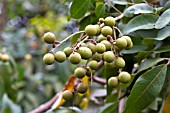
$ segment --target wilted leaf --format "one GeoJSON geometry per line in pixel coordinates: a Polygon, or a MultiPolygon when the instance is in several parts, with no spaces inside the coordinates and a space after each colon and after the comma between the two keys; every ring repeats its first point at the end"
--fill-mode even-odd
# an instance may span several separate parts
{"type": "Polygon", "coordinates": [[[133,87],[130,95],[127,100],[126,107],[123,113],[138,113],[142,110],[144,109],[154,100],[161,90],[163,86],[164,81],[166,76],[167,66],[167,64],[163,64],[158,66],[148,71],[141,76],[140,76],[136,82],[133,87]]]}

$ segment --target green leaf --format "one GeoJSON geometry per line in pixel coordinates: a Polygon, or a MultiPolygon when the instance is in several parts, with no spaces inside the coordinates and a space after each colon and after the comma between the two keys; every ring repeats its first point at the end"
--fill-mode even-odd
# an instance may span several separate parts
{"type": "Polygon", "coordinates": [[[105,12],[106,8],[105,4],[100,4],[96,9],[95,13],[98,18],[100,17],[104,17],[105,12]]]}
{"type": "Polygon", "coordinates": [[[72,4],[70,9],[71,17],[74,17],[72,18],[78,19],[84,16],[88,9],[90,4],[90,0],[74,0],[72,4]]]}
{"type": "Polygon", "coordinates": [[[155,15],[149,14],[142,14],[138,16],[137,16],[130,20],[126,26],[125,26],[123,30],[123,34],[129,34],[131,32],[136,31],[142,29],[153,29],[155,24],[157,20],[157,17],[155,15]]]}
{"type": "Polygon", "coordinates": [[[136,82],[133,87],[130,95],[127,100],[126,107],[123,113],[138,113],[150,105],[154,100],[161,90],[163,86],[166,75],[167,68],[167,64],[163,64],[158,66],[148,71],[141,76],[140,76],[136,82]]]}
{"type": "Polygon", "coordinates": [[[102,107],[101,106],[97,112],[98,113],[110,113],[114,111],[118,106],[118,102],[113,102],[115,103],[109,103],[105,105],[102,107]]]}
{"type": "Polygon", "coordinates": [[[169,9],[164,12],[163,13],[159,18],[156,23],[155,26],[156,29],[160,29],[166,26],[170,21],[170,9],[169,9]]]}
{"type": "Polygon", "coordinates": [[[153,51],[153,52],[158,53],[169,52],[170,50],[170,46],[166,46],[162,47],[153,51]]]}
{"type": "Polygon", "coordinates": [[[128,16],[133,16],[135,14],[146,13],[144,14],[149,13],[153,13],[153,7],[149,6],[150,5],[143,3],[139,3],[141,4],[136,4],[129,7],[124,11],[125,16],[130,17],[128,16]]]}
{"type": "Polygon", "coordinates": [[[121,53],[124,54],[132,54],[136,53],[140,51],[146,50],[147,48],[147,46],[139,45],[134,45],[133,48],[132,48],[129,50],[122,50],[121,53]]]}
{"type": "Polygon", "coordinates": [[[163,8],[164,11],[170,8],[170,1],[167,1],[164,7],[163,8]]]}

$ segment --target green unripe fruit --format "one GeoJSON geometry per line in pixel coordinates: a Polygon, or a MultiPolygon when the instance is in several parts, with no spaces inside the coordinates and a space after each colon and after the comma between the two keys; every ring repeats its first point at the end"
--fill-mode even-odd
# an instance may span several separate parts
{"type": "Polygon", "coordinates": [[[56,52],[54,56],[55,56],[56,61],[60,63],[65,61],[66,60],[66,56],[64,52],[63,51],[59,51],[57,52],[56,52]]]}
{"type": "Polygon", "coordinates": [[[121,52],[119,51],[123,50],[118,47],[114,45],[114,48],[117,52],[121,52]]]}
{"type": "Polygon", "coordinates": [[[125,67],[125,62],[123,58],[122,57],[118,57],[115,61],[114,63],[116,67],[117,68],[121,68],[125,67]]]}
{"type": "Polygon", "coordinates": [[[107,37],[107,35],[112,35],[113,30],[112,29],[110,26],[104,26],[101,30],[102,35],[107,37]]]}
{"type": "Polygon", "coordinates": [[[103,55],[103,60],[109,63],[110,63],[114,60],[115,56],[113,52],[111,51],[106,51],[108,52],[104,52],[103,55]]]}
{"type": "Polygon", "coordinates": [[[89,43],[87,47],[92,51],[92,54],[95,54],[96,52],[96,45],[92,43],[90,43],[90,45],[89,43]]]}
{"type": "Polygon", "coordinates": [[[123,36],[120,38],[124,38],[127,42],[127,46],[130,46],[132,42],[131,38],[128,36],[123,36]]]}
{"type": "Polygon", "coordinates": [[[97,61],[93,60],[88,63],[90,64],[88,64],[90,69],[92,70],[96,70],[98,67],[99,66],[97,61]]]}
{"type": "Polygon", "coordinates": [[[73,64],[79,64],[81,61],[81,55],[79,53],[76,52],[72,53],[69,57],[69,61],[73,64]]]}
{"type": "Polygon", "coordinates": [[[119,38],[116,40],[116,44],[115,44],[118,48],[123,49],[127,46],[127,42],[126,39],[122,38],[119,38]]]}
{"type": "Polygon", "coordinates": [[[86,84],[82,82],[79,84],[78,83],[77,90],[78,92],[82,94],[86,93],[87,89],[88,89],[86,84]]]}
{"type": "Polygon", "coordinates": [[[66,90],[62,92],[62,96],[64,100],[71,100],[73,97],[73,95],[71,91],[70,90],[66,90]]]}
{"type": "Polygon", "coordinates": [[[131,80],[131,76],[128,72],[122,71],[118,76],[119,81],[122,83],[126,83],[130,81],[131,80]]]}
{"type": "Polygon", "coordinates": [[[95,53],[92,57],[92,59],[97,61],[98,62],[102,60],[102,54],[95,53]]]}
{"type": "Polygon", "coordinates": [[[106,17],[104,21],[105,25],[110,26],[114,26],[116,22],[115,19],[116,18],[110,17],[106,17]]]}
{"type": "Polygon", "coordinates": [[[89,59],[92,55],[92,51],[87,47],[80,47],[78,51],[83,59],[89,59]]]}
{"type": "Polygon", "coordinates": [[[45,64],[50,65],[54,63],[55,59],[54,55],[52,53],[48,53],[44,55],[43,60],[45,64]]]}
{"type": "Polygon", "coordinates": [[[133,42],[131,42],[131,44],[124,49],[128,50],[131,49],[133,46],[133,42]]]}
{"type": "Polygon", "coordinates": [[[110,77],[108,81],[108,85],[113,88],[117,87],[118,85],[118,78],[116,77],[110,77]]]}
{"type": "Polygon", "coordinates": [[[106,52],[107,51],[111,50],[112,45],[109,41],[105,40],[101,41],[101,44],[102,42],[105,46],[106,48],[106,52]]]}
{"type": "Polygon", "coordinates": [[[82,67],[79,67],[75,69],[74,74],[77,78],[83,78],[86,74],[87,69],[86,71],[86,69],[82,67]]]}
{"type": "Polygon", "coordinates": [[[63,51],[67,57],[70,56],[71,52],[72,54],[72,48],[70,47],[66,47],[66,49],[65,47],[63,51]]]}
{"type": "Polygon", "coordinates": [[[92,36],[96,35],[97,31],[96,27],[93,25],[88,25],[87,27],[86,25],[85,32],[88,36],[92,36]]]}
{"type": "Polygon", "coordinates": [[[97,31],[95,35],[96,35],[96,36],[100,34],[101,30],[101,27],[98,25],[93,25],[95,26],[97,31]]]}
{"type": "Polygon", "coordinates": [[[49,32],[45,33],[43,37],[44,41],[45,42],[49,44],[50,44],[54,43],[55,39],[55,35],[53,33],[49,32]]]}
{"type": "Polygon", "coordinates": [[[87,46],[86,43],[82,43],[81,46],[82,47],[86,47],[87,46]]]}
{"type": "Polygon", "coordinates": [[[5,54],[2,54],[1,59],[3,62],[8,62],[10,58],[9,55],[5,54]]]}
{"type": "Polygon", "coordinates": [[[105,62],[105,66],[110,69],[113,69],[117,67],[115,65],[114,62],[109,63],[105,62]]]}
{"type": "Polygon", "coordinates": [[[104,21],[104,18],[99,18],[99,21],[100,23],[104,23],[105,19],[104,21]]]}
{"type": "Polygon", "coordinates": [[[86,73],[87,76],[89,77],[95,74],[95,70],[88,69],[86,73]]]}
{"type": "Polygon", "coordinates": [[[98,43],[96,46],[96,52],[100,54],[104,53],[106,50],[106,48],[104,44],[102,43],[98,43]]]}
{"type": "Polygon", "coordinates": [[[98,42],[100,42],[104,40],[108,40],[106,39],[108,38],[102,35],[99,35],[97,41],[98,42]]]}

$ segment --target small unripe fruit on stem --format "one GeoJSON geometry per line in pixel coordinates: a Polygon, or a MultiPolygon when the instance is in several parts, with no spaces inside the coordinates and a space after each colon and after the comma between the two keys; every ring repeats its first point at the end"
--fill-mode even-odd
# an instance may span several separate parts
{"type": "Polygon", "coordinates": [[[104,23],[105,19],[104,21],[104,18],[99,18],[99,21],[100,23],[104,23]]]}
{"type": "Polygon", "coordinates": [[[109,41],[105,40],[101,41],[101,44],[102,42],[105,46],[106,48],[106,52],[107,51],[111,50],[112,45],[109,41]]]}
{"type": "Polygon", "coordinates": [[[115,45],[114,44],[114,49],[118,52],[119,52],[123,49],[121,49],[115,45]]]}
{"type": "Polygon", "coordinates": [[[83,59],[89,59],[92,55],[92,51],[87,47],[80,47],[78,51],[79,54],[80,52],[80,54],[83,59]]]}
{"type": "Polygon", "coordinates": [[[49,44],[50,44],[54,43],[55,39],[55,35],[53,33],[49,32],[45,33],[43,37],[44,41],[45,42],[49,44]]]}
{"type": "Polygon", "coordinates": [[[116,67],[117,68],[121,68],[125,67],[125,62],[123,58],[119,57],[115,60],[115,62],[114,63],[116,67]]]}
{"type": "Polygon", "coordinates": [[[82,43],[81,46],[82,47],[86,47],[87,46],[86,43],[82,43]]]}
{"type": "Polygon", "coordinates": [[[131,42],[130,45],[125,48],[127,50],[131,49],[133,46],[133,42],[131,42]]]}
{"type": "Polygon", "coordinates": [[[118,38],[116,41],[116,45],[118,48],[123,49],[127,46],[127,42],[126,39],[122,38],[118,38]]]}
{"type": "Polygon", "coordinates": [[[112,69],[116,68],[114,62],[109,63],[105,62],[105,66],[110,69],[112,69]]]}
{"type": "Polygon", "coordinates": [[[86,93],[86,92],[88,88],[86,84],[82,82],[79,84],[78,83],[77,90],[78,92],[82,94],[86,93]]]}
{"type": "Polygon", "coordinates": [[[104,40],[107,40],[107,37],[106,37],[101,34],[101,35],[98,36],[97,42],[100,42],[104,40]]]}
{"type": "Polygon", "coordinates": [[[105,52],[106,50],[106,48],[104,44],[100,43],[99,42],[96,46],[96,52],[100,54],[105,52]]]}
{"type": "Polygon", "coordinates": [[[79,64],[81,60],[81,55],[79,53],[76,52],[72,53],[69,57],[69,61],[73,64],[79,64]]]}
{"type": "Polygon", "coordinates": [[[127,46],[130,46],[132,41],[130,37],[128,36],[123,36],[120,38],[124,38],[127,42],[127,46]]]}
{"type": "Polygon", "coordinates": [[[97,31],[95,35],[96,35],[96,36],[100,34],[101,30],[101,27],[98,25],[93,25],[95,26],[97,31]]]}
{"type": "Polygon", "coordinates": [[[66,60],[66,56],[64,52],[63,51],[59,51],[55,53],[55,57],[56,61],[60,63],[65,61],[66,60]]]}
{"type": "Polygon", "coordinates": [[[68,47],[64,48],[63,52],[65,53],[67,57],[70,56],[71,52],[72,54],[72,48],[71,47],[68,47]]]}
{"type": "Polygon", "coordinates": [[[111,51],[106,51],[108,52],[104,52],[103,55],[103,60],[109,63],[110,63],[114,60],[115,56],[113,52],[111,51]]]}
{"type": "Polygon", "coordinates": [[[107,37],[107,35],[112,35],[113,30],[112,29],[110,26],[104,26],[101,30],[102,35],[107,37]]]}
{"type": "Polygon", "coordinates": [[[97,31],[96,27],[93,25],[89,25],[85,27],[85,32],[88,36],[92,36],[96,35],[97,31]]]}
{"type": "Polygon", "coordinates": [[[102,54],[95,53],[92,57],[92,59],[97,61],[98,62],[102,60],[102,54]]]}
{"type": "Polygon", "coordinates": [[[90,64],[88,64],[90,69],[92,70],[96,70],[98,67],[99,66],[97,61],[93,60],[88,63],[90,64]]]}
{"type": "Polygon", "coordinates": [[[8,62],[10,58],[9,55],[5,54],[2,54],[1,59],[3,62],[8,62]]]}
{"type": "Polygon", "coordinates": [[[50,65],[54,63],[55,58],[53,54],[52,53],[48,53],[44,55],[43,60],[45,64],[50,65]]]}
{"type": "Polygon", "coordinates": [[[75,69],[74,74],[77,78],[83,78],[86,74],[87,69],[86,71],[86,69],[82,67],[79,67],[75,69]]]}
{"type": "Polygon", "coordinates": [[[118,78],[116,77],[110,77],[108,81],[108,85],[113,88],[117,87],[118,85],[118,78]]]}
{"type": "Polygon", "coordinates": [[[92,43],[90,43],[90,45],[89,43],[87,47],[92,51],[92,54],[95,54],[96,52],[96,45],[92,43]]]}
{"type": "Polygon", "coordinates": [[[67,100],[71,100],[73,97],[73,95],[71,91],[70,90],[66,90],[62,92],[62,95],[63,99],[67,100]]]}
{"type": "Polygon", "coordinates": [[[106,17],[104,21],[105,25],[110,26],[114,26],[116,22],[114,18],[112,17],[106,17]]]}
{"type": "Polygon", "coordinates": [[[118,76],[119,81],[122,83],[126,83],[130,81],[131,80],[131,76],[128,72],[122,71],[118,76]]]}

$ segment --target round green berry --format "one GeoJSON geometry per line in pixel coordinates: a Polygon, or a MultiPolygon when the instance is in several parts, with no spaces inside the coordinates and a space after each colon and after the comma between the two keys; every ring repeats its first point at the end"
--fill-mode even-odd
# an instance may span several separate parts
{"type": "Polygon", "coordinates": [[[103,53],[103,60],[109,63],[110,63],[114,60],[115,56],[113,52],[111,51],[107,51],[103,53]]]}
{"type": "Polygon", "coordinates": [[[50,65],[54,63],[55,59],[54,55],[52,53],[48,53],[44,55],[43,60],[45,64],[50,65]]]}
{"type": "Polygon", "coordinates": [[[115,44],[118,48],[123,49],[127,46],[127,42],[126,39],[122,38],[119,38],[116,40],[116,44],[115,44]]]}
{"type": "Polygon", "coordinates": [[[92,56],[92,52],[91,49],[90,49],[87,47],[80,47],[78,51],[83,59],[88,59],[92,56]]]}
{"type": "Polygon", "coordinates": [[[98,62],[102,60],[102,54],[95,53],[92,57],[92,59],[97,61],[98,62]]]}
{"type": "Polygon", "coordinates": [[[131,80],[131,76],[128,72],[122,71],[118,76],[118,80],[122,83],[126,83],[130,81],[131,80]]]}
{"type": "Polygon", "coordinates": [[[107,40],[107,37],[106,37],[101,34],[101,35],[98,36],[97,41],[98,42],[100,42],[104,40],[107,40]]]}
{"type": "Polygon", "coordinates": [[[88,88],[86,84],[82,82],[80,83],[79,83],[77,87],[77,91],[82,94],[86,93],[86,92],[88,88]]]}
{"type": "Polygon", "coordinates": [[[105,62],[105,66],[110,69],[114,69],[115,67],[115,66],[114,62],[109,63],[105,62]]]}
{"type": "Polygon", "coordinates": [[[97,31],[95,35],[99,35],[101,31],[101,27],[98,25],[93,25],[95,26],[97,31]]]}
{"type": "Polygon", "coordinates": [[[108,80],[108,85],[113,88],[117,87],[118,85],[118,78],[116,77],[110,77],[108,80]]]}
{"type": "Polygon", "coordinates": [[[85,32],[88,36],[92,36],[96,35],[97,31],[96,27],[93,25],[89,25],[85,27],[85,32]]]}
{"type": "Polygon", "coordinates": [[[99,66],[97,61],[93,60],[88,63],[90,64],[88,64],[90,69],[92,70],[96,70],[98,67],[99,66]]]}
{"type": "Polygon", "coordinates": [[[66,60],[66,56],[64,52],[63,51],[59,51],[57,52],[56,52],[54,56],[55,56],[56,61],[60,63],[65,61],[66,60]]]}
{"type": "Polygon", "coordinates": [[[72,54],[72,48],[70,47],[66,47],[66,49],[65,47],[63,51],[67,57],[70,56],[71,52],[72,54]]]}
{"type": "Polygon", "coordinates": [[[2,54],[1,59],[3,62],[8,62],[10,58],[9,55],[5,54],[2,54]]]}
{"type": "Polygon", "coordinates": [[[133,42],[131,42],[131,44],[124,49],[128,50],[131,49],[133,46],[133,42]]]}
{"type": "Polygon", "coordinates": [[[70,63],[75,64],[79,64],[81,61],[81,55],[79,53],[75,52],[71,54],[68,59],[69,59],[70,63]]]}
{"type": "Polygon", "coordinates": [[[83,78],[86,74],[87,69],[86,71],[86,69],[82,67],[79,67],[75,69],[74,74],[77,78],[83,78]]]}
{"type": "Polygon", "coordinates": [[[99,21],[100,23],[104,23],[105,19],[104,21],[104,18],[99,18],[99,21]]]}
{"type": "Polygon", "coordinates": [[[82,43],[81,46],[82,47],[86,47],[87,46],[86,43],[82,43]]]}
{"type": "Polygon", "coordinates": [[[104,26],[101,30],[102,35],[107,37],[107,35],[112,35],[113,30],[112,29],[110,26],[104,26]]]}
{"type": "Polygon", "coordinates": [[[105,46],[106,48],[106,52],[107,51],[111,50],[112,45],[109,41],[105,40],[101,41],[101,44],[102,42],[105,46]]]}
{"type": "Polygon", "coordinates": [[[123,49],[121,49],[115,45],[114,44],[114,49],[118,52],[119,52],[123,49]]]}
{"type": "Polygon", "coordinates": [[[104,21],[105,25],[110,26],[114,26],[116,22],[115,19],[116,18],[110,17],[106,17],[104,21]]]}
{"type": "Polygon", "coordinates": [[[104,44],[102,43],[98,43],[96,46],[96,52],[100,54],[105,52],[106,50],[106,48],[104,44]]]}
{"type": "Polygon", "coordinates": [[[55,35],[53,33],[49,32],[45,33],[43,37],[44,41],[45,42],[49,44],[50,44],[54,43],[55,39],[55,35]]]}
{"type": "Polygon", "coordinates": [[[63,99],[67,100],[71,100],[73,97],[73,95],[71,91],[70,90],[66,90],[62,92],[62,95],[63,99]]]}
{"type": "Polygon", "coordinates": [[[96,45],[92,43],[90,43],[90,45],[89,43],[87,47],[92,51],[92,54],[95,54],[96,52],[96,45]]]}
{"type": "Polygon", "coordinates": [[[117,68],[121,68],[125,67],[125,62],[123,58],[122,57],[118,57],[115,61],[114,63],[116,67],[117,68]]]}
{"type": "Polygon", "coordinates": [[[123,36],[120,38],[124,38],[127,42],[127,46],[130,46],[132,42],[131,38],[128,36],[123,36]]]}

